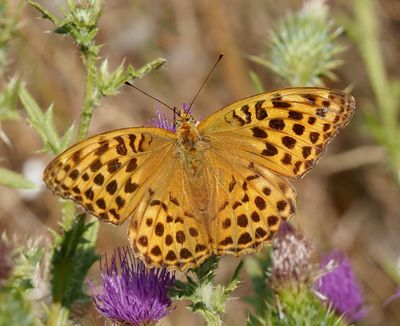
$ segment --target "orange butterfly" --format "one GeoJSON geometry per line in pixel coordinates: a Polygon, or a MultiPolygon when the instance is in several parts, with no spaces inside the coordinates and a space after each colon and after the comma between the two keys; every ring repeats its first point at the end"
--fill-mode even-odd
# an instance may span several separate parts
{"type": "Polygon", "coordinates": [[[186,110],[180,110],[175,122],[176,132],[158,128],[127,128],[104,133],[89,138],[76,144],[57,157],[49,164],[44,173],[45,184],[56,194],[72,200],[79,204],[89,213],[106,222],[121,224],[130,218],[129,238],[136,254],[150,266],[162,266],[183,271],[198,266],[212,254],[220,255],[233,254],[237,256],[260,249],[273,236],[282,221],[290,218],[295,212],[295,191],[287,178],[299,178],[313,167],[324,151],[326,145],[340,129],[347,125],[355,109],[355,99],[345,92],[324,88],[287,88],[253,96],[234,103],[216,112],[198,124],[186,110]]]}

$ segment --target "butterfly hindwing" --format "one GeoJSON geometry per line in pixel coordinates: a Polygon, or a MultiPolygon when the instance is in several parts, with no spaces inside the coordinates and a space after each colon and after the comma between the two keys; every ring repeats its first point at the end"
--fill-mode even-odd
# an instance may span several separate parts
{"type": "Polygon", "coordinates": [[[176,135],[166,130],[155,128],[127,128],[97,135],[76,144],[58,156],[49,164],[44,173],[44,180],[48,187],[56,194],[64,198],[72,199],[79,204],[89,213],[104,221],[116,224],[121,224],[130,216],[152,183],[154,178],[162,168],[162,163],[166,157],[171,158],[171,148],[176,135]]]}
{"type": "Polygon", "coordinates": [[[205,219],[202,219],[188,188],[188,178],[181,160],[169,160],[163,164],[163,173],[158,176],[146,195],[141,201],[134,213],[129,230],[129,238],[136,254],[150,266],[163,266],[170,269],[185,270],[199,266],[211,253],[211,243],[206,226],[205,219]]]}
{"type": "Polygon", "coordinates": [[[233,254],[237,256],[260,249],[266,241],[269,241],[283,220],[288,220],[295,212],[295,201],[296,193],[288,181],[284,178],[276,175],[263,166],[230,153],[228,149],[214,148],[207,153],[207,162],[215,181],[216,196],[219,200],[213,217],[210,221],[211,225],[214,253],[218,255],[233,254]]]}
{"type": "Polygon", "coordinates": [[[199,124],[198,129],[205,137],[219,144],[223,148],[230,147],[238,157],[246,158],[259,163],[278,174],[290,177],[299,177],[312,168],[324,151],[327,144],[337,132],[340,129],[347,125],[353,113],[355,105],[353,97],[344,92],[322,88],[289,88],[258,95],[239,101],[218,111],[199,124]]]}

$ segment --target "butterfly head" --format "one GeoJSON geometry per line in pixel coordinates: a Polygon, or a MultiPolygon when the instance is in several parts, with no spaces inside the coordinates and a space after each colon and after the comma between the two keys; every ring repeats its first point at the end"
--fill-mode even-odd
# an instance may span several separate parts
{"type": "Polygon", "coordinates": [[[185,130],[193,128],[195,126],[196,122],[192,115],[184,109],[183,109],[181,110],[180,110],[175,119],[175,126],[176,130],[185,130]]]}

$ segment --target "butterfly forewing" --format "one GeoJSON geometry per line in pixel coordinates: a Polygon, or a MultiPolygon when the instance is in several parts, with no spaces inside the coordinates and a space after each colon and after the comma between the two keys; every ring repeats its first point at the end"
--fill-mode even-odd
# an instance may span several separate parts
{"type": "Polygon", "coordinates": [[[233,104],[219,111],[200,123],[199,130],[214,143],[221,147],[229,146],[237,156],[257,162],[278,174],[291,177],[299,177],[312,168],[325,149],[326,144],[330,141],[337,131],[347,125],[354,111],[355,103],[353,97],[344,92],[321,88],[290,88],[254,96],[233,104]]]}
{"type": "Polygon", "coordinates": [[[105,133],[92,137],[73,146],[57,157],[49,164],[44,173],[44,180],[48,187],[56,194],[62,197],[71,199],[81,205],[85,210],[103,220],[115,224],[122,224],[131,214],[151,185],[155,177],[163,167],[163,163],[166,158],[172,159],[170,154],[172,145],[175,140],[175,134],[162,129],[152,128],[128,128],[105,133]]]}

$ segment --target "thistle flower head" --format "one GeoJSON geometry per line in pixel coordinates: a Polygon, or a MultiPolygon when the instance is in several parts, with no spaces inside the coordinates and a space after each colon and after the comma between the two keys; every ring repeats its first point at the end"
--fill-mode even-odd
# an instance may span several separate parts
{"type": "Polygon", "coordinates": [[[156,117],[154,118],[149,121],[149,125],[154,127],[161,128],[171,131],[175,131],[175,127],[174,123],[169,121],[169,120],[164,110],[158,109],[156,112],[156,117]]]}
{"type": "Polygon", "coordinates": [[[275,288],[279,287],[286,284],[301,283],[308,280],[312,271],[312,266],[310,262],[311,250],[311,243],[305,238],[303,234],[296,230],[291,224],[284,222],[273,239],[272,244],[272,259],[273,263],[272,272],[272,280],[275,288]]]}
{"type": "MultiPolygon", "coordinates": [[[[149,125],[154,127],[161,128],[174,132],[176,130],[175,125],[173,121],[172,122],[168,119],[166,114],[164,110],[158,109],[156,112],[156,118],[154,118],[149,121],[149,125]]],[[[190,113],[189,106],[188,104],[184,103],[183,102],[182,109],[183,111],[188,112],[190,113]]]]}
{"type": "Polygon", "coordinates": [[[130,248],[124,247],[114,251],[110,263],[106,256],[101,264],[103,287],[102,293],[94,293],[94,302],[98,311],[104,316],[118,323],[132,325],[153,324],[171,312],[171,300],[168,296],[168,289],[174,284],[175,280],[174,275],[163,269],[147,269],[143,262],[135,259],[130,248]]]}
{"type": "Polygon", "coordinates": [[[349,261],[343,253],[336,251],[334,251],[322,258],[321,264],[322,268],[327,268],[327,266],[333,263],[336,264],[336,268],[322,276],[317,282],[316,287],[318,292],[324,296],[326,300],[339,314],[343,314],[347,321],[354,322],[359,320],[366,316],[366,311],[363,306],[364,301],[359,286],[356,281],[350,265],[349,261]]]}

